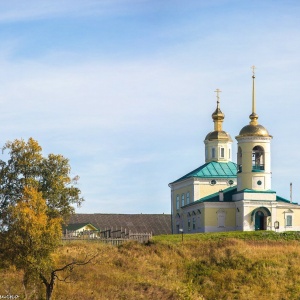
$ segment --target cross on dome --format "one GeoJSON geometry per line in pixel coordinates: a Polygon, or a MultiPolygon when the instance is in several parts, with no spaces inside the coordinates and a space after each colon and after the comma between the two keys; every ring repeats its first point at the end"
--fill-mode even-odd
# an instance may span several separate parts
{"type": "Polygon", "coordinates": [[[219,93],[222,92],[221,90],[217,88],[216,91],[213,91],[217,93],[217,105],[219,109],[219,101],[220,103],[219,98],[219,93]]]}

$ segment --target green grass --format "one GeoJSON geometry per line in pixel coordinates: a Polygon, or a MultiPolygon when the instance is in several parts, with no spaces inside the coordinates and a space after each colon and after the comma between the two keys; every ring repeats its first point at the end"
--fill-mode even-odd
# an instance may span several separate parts
{"type": "Polygon", "coordinates": [[[183,234],[183,237],[181,234],[171,235],[162,235],[153,237],[153,242],[172,243],[181,243],[183,238],[183,242],[184,241],[192,241],[199,240],[197,241],[216,240],[232,238],[244,240],[277,240],[300,240],[300,232],[295,232],[289,231],[280,233],[272,231],[235,231],[233,232],[206,233],[190,234],[183,234]]]}

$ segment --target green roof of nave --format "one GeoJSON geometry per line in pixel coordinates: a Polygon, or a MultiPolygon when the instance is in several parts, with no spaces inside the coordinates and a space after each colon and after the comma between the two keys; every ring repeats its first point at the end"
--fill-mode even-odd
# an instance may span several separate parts
{"type": "MultiPolygon", "coordinates": [[[[223,190],[223,201],[226,202],[231,202],[232,200],[232,195],[236,193],[237,191],[237,186],[233,186],[223,190]]],[[[199,203],[200,202],[219,202],[219,192],[217,192],[202,198],[196,201],[199,203]]],[[[194,204],[196,202],[195,200],[194,204]]]]}
{"type": "MultiPolygon", "coordinates": [[[[206,202],[220,202],[219,197],[219,192],[214,192],[216,193],[211,194],[193,202],[185,206],[191,206],[197,203],[206,202]]],[[[237,186],[233,186],[223,190],[223,202],[233,202],[232,197],[233,195],[238,193],[237,190],[237,186]]],[[[264,194],[271,193],[276,193],[276,192],[272,190],[262,191],[258,191],[247,189],[241,191],[239,192],[254,193],[260,193],[264,194]]],[[[279,202],[283,202],[295,205],[299,206],[297,205],[299,204],[294,202],[292,203],[286,199],[277,195],[276,196],[276,201],[279,202]]]]}
{"type": "Polygon", "coordinates": [[[237,176],[237,164],[233,162],[229,162],[225,163],[221,162],[214,162],[214,161],[205,164],[190,172],[172,183],[178,182],[185,179],[193,177],[200,178],[236,178],[237,176]]]}

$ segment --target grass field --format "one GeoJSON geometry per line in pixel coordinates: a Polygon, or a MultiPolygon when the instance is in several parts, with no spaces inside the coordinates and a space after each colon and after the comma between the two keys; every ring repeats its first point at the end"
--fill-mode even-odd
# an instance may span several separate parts
{"type": "MultiPolygon", "coordinates": [[[[117,247],[91,242],[75,242],[62,244],[54,257],[58,267],[77,258],[84,257],[86,253],[91,254],[98,252],[100,256],[91,264],[75,268],[67,283],[57,280],[52,299],[59,300],[73,300],[136,299],[260,299],[300,299],[300,237],[299,233],[289,232],[280,234],[272,232],[261,231],[259,232],[233,232],[225,233],[184,235],[182,240],[182,235],[157,236],[147,245],[130,242],[121,246],[117,247]]],[[[8,270],[0,270],[0,295],[19,295],[19,299],[25,299],[25,292],[22,282],[22,273],[12,268],[8,270]]],[[[43,287],[34,286],[26,291],[27,299],[42,299],[43,287]]]]}

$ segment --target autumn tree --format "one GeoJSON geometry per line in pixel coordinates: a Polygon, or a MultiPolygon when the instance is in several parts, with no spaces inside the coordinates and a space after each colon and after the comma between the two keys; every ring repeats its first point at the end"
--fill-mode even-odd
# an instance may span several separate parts
{"type": "Polygon", "coordinates": [[[40,277],[51,272],[51,267],[53,263],[51,256],[53,252],[58,246],[61,240],[61,225],[62,221],[61,217],[50,218],[47,214],[47,207],[46,202],[42,197],[42,193],[37,191],[32,187],[24,187],[23,195],[15,205],[10,205],[7,210],[8,221],[7,226],[7,230],[1,233],[1,258],[8,261],[17,268],[24,271],[24,284],[26,287],[29,283],[38,281],[40,277]]]}
{"type": "Polygon", "coordinates": [[[75,186],[79,177],[71,178],[69,161],[61,155],[49,154],[46,158],[42,154],[42,147],[31,137],[27,142],[23,140],[16,140],[12,142],[7,142],[3,148],[3,153],[8,152],[8,161],[0,160],[0,264],[7,262],[24,271],[24,284],[26,285],[31,282],[42,282],[46,288],[46,299],[50,299],[58,272],[71,270],[76,265],[84,265],[91,260],[79,261],[74,261],[60,268],[56,268],[52,258],[53,253],[60,243],[62,231],[62,224],[70,214],[74,212],[74,204],[80,205],[84,199],[80,196],[80,190],[75,186]]]}
{"type": "Polygon", "coordinates": [[[6,229],[9,222],[8,210],[9,206],[14,205],[23,197],[25,187],[30,186],[42,193],[42,197],[46,200],[47,208],[47,215],[51,218],[55,218],[60,217],[65,218],[75,211],[73,205],[80,205],[84,199],[80,195],[80,191],[76,186],[78,177],[71,178],[70,173],[71,170],[68,159],[61,155],[49,154],[46,158],[42,154],[42,149],[38,142],[30,137],[27,142],[22,139],[7,142],[2,149],[4,153],[8,151],[8,161],[0,160],[0,232],[6,229]]]}
{"type": "Polygon", "coordinates": [[[37,284],[42,283],[45,288],[46,299],[50,300],[53,292],[54,286],[56,280],[66,281],[69,277],[75,267],[85,265],[89,263],[95,258],[97,254],[86,256],[80,260],[73,260],[69,263],[60,267],[56,267],[52,257],[53,252],[59,245],[61,241],[61,229],[62,217],[56,217],[54,218],[47,215],[47,206],[46,202],[42,197],[42,193],[37,191],[32,187],[24,187],[23,195],[21,199],[14,205],[9,206],[8,211],[9,218],[8,229],[1,233],[2,239],[0,247],[2,258],[8,261],[18,269],[23,270],[24,276],[23,282],[26,288],[31,284],[37,284]],[[63,276],[58,276],[61,271],[63,276]]]}

